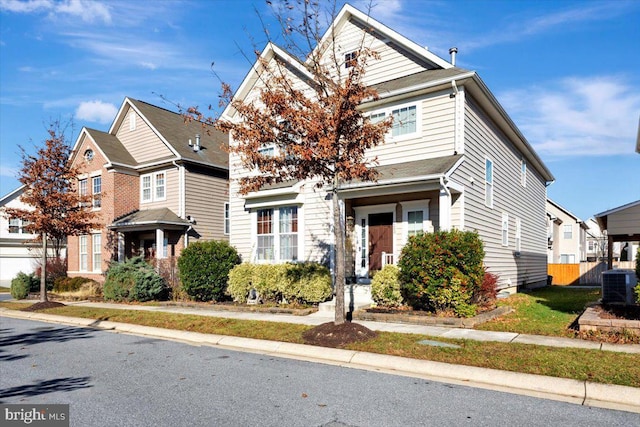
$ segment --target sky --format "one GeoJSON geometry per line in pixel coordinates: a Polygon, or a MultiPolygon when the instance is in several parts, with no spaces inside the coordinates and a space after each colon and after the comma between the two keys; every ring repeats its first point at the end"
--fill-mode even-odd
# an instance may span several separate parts
{"type": "MultiPolygon", "coordinates": [[[[376,0],[370,13],[374,18],[448,61],[450,47],[458,47],[457,66],[477,72],[557,179],[548,188],[548,197],[584,220],[605,211],[640,199],[640,154],[635,152],[640,118],[640,1],[488,0],[376,0]]],[[[32,154],[47,136],[46,129],[54,121],[68,124],[65,135],[72,146],[82,126],[107,131],[126,96],[176,111],[176,106],[217,107],[221,80],[236,89],[249,70],[255,49],[261,50],[267,42],[266,29],[277,44],[279,31],[268,3],[264,0],[0,0],[0,197],[18,188],[17,174],[21,165],[19,145],[32,154]]],[[[349,3],[365,11],[370,1],[354,0],[349,3]]]]}

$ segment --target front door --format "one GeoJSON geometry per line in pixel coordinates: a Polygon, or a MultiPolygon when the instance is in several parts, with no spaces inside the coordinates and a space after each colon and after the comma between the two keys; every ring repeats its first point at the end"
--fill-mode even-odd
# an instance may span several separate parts
{"type": "Polygon", "coordinates": [[[393,212],[382,213],[369,214],[368,218],[369,226],[369,231],[368,235],[369,241],[369,271],[381,270],[382,266],[382,253],[393,254],[393,212]]]}

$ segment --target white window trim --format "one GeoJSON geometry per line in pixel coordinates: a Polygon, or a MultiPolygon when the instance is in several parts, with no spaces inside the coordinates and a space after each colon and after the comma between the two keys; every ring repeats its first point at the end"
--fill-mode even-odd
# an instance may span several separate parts
{"type": "Polygon", "coordinates": [[[136,115],[135,111],[131,110],[129,113],[129,131],[135,131],[136,129],[136,115]]]}
{"type": "Polygon", "coordinates": [[[429,218],[429,205],[430,201],[428,198],[427,200],[400,202],[402,206],[402,214],[403,246],[408,240],[409,227],[408,218],[408,212],[421,211],[423,212],[423,223],[422,228],[423,232],[433,232],[433,228],[432,223],[429,218]]]}
{"type": "Polygon", "coordinates": [[[92,272],[102,272],[102,233],[92,233],[91,236],[91,246],[92,272]],[[95,240],[98,235],[100,239],[99,247],[100,252],[95,252],[96,244],[95,240]],[[100,262],[96,263],[96,255],[100,253],[100,262]]]}
{"type": "Polygon", "coordinates": [[[563,239],[566,240],[572,240],[573,238],[573,225],[571,224],[567,224],[563,225],[563,239]],[[567,237],[567,228],[571,229],[570,230],[569,233],[569,237],[567,237]]]}
{"type": "Polygon", "coordinates": [[[525,188],[526,188],[526,184],[527,168],[527,164],[525,159],[522,159],[521,162],[521,186],[525,188]]]}
{"type": "Polygon", "coordinates": [[[88,272],[88,240],[87,235],[80,235],[78,239],[78,252],[79,256],[78,261],[79,262],[78,267],[79,271],[84,272],[88,272]],[[83,266],[82,258],[83,254],[86,258],[83,266]],[[82,249],[83,245],[84,240],[84,253],[82,249]]]}
{"type": "Polygon", "coordinates": [[[102,200],[102,175],[97,175],[93,176],[92,174],[91,179],[91,202],[92,210],[97,211],[101,210],[102,200]],[[100,178],[100,192],[95,194],[94,190],[95,188],[94,181],[96,178],[100,178]],[[98,193],[100,195],[100,199],[101,205],[99,206],[95,206],[95,197],[98,193]]]}
{"type": "Polygon", "coordinates": [[[154,202],[163,201],[167,199],[168,180],[168,172],[166,170],[145,174],[140,175],[140,203],[150,203],[154,202]],[[164,174],[164,197],[157,197],[156,190],[157,192],[157,175],[164,174]],[[151,184],[150,189],[150,198],[145,200],[144,195],[144,190],[143,181],[145,177],[150,177],[151,184]]]}
{"type": "Polygon", "coordinates": [[[273,264],[293,261],[289,259],[284,260],[280,259],[280,233],[279,229],[280,223],[280,209],[288,207],[297,207],[298,239],[298,248],[296,261],[304,260],[304,223],[303,219],[304,207],[297,203],[288,203],[286,204],[279,204],[268,206],[262,206],[253,208],[251,212],[251,224],[252,254],[253,262],[264,264],[273,264]],[[257,227],[257,211],[265,209],[273,209],[273,214],[272,221],[273,231],[271,234],[273,237],[273,259],[269,260],[257,260],[257,253],[258,240],[257,227]]]}
{"type": "Polygon", "coordinates": [[[502,213],[501,230],[501,240],[502,246],[507,247],[508,247],[509,243],[509,238],[508,240],[509,232],[508,234],[509,228],[509,217],[508,213],[504,212],[502,213]]]}
{"type": "Polygon", "coordinates": [[[391,117],[394,110],[416,106],[416,127],[415,132],[398,136],[392,136],[392,128],[389,129],[386,135],[387,141],[396,142],[416,138],[421,134],[422,126],[422,111],[421,113],[422,105],[421,101],[415,101],[406,103],[390,105],[383,108],[372,110],[368,112],[369,116],[377,114],[384,113],[384,119],[391,117]]]}
{"type": "Polygon", "coordinates": [[[391,204],[375,205],[359,207],[353,207],[356,214],[355,219],[356,251],[356,275],[359,277],[368,277],[369,271],[369,224],[368,215],[379,213],[392,213],[393,217],[392,222],[393,226],[394,260],[397,260],[400,252],[396,239],[397,228],[396,221],[396,203],[391,204]],[[363,218],[365,221],[364,233],[365,239],[364,243],[365,247],[365,265],[361,266],[362,244],[361,238],[362,234],[362,222],[363,218]]]}
{"type": "Polygon", "coordinates": [[[231,207],[229,202],[225,202],[224,205],[223,217],[224,221],[223,227],[224,235],[229,235],[230,233],[230,221],[231,213],[230,211],[231,207]]]}
{"type": "Polygon", "coordinates": [[[484,187],[484,191],[485,207],[493,208],[494,204],[495,182],[495,164],[491,158],[485,157],[484,168],[484,175],[483,177],[485,185],[484,187]],[[491,162],[491,182],[487,181],[487,162],[491,162]],[[488,192],[488,187],[492,188],[491,189],[491,196],[489,200],[487,200],[488,192]]]}
{"type": "Polygon", "coordinates": [[[515,249],[517,252],[521,252],[522,236],[522,230],[521,219],[519,218],[515,218],[515,249]]]}

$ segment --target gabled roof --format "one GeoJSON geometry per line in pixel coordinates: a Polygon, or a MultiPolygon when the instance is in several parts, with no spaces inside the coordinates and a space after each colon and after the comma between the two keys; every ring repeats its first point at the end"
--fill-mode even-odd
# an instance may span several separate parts
{"type": "Polygon", "coordinates": [[[568,216],[574,219],[577,223],[584,224],[584,223],[581,219],[571,212],[556,202],[548,198],[547,197],[547,202],[555,207],[564,213],[568,216]]]}
{"type": "Polygon", "coordinates": [[[23,185],[7,194],[1,198],[0,199],[0,207],[3,206],[21,195],[24,191],[27,185],[23,185]]]}
{"type": "Polygon", "coordinates": [[[631,202],[627,204],[618,207],[602,212],[595,215],[594,216],[596,219],[601,218],[610,214],[616,213],[627,209],[633,207],[640,205],[640,200],[636,200],[638,201],[631,202]]]}
{"type": "Polygon", "coordinates": [[[156,209],[140,210],[127,214],[116,219],[108,228],[113,230],[130,229],[134,228],[138,229],[155,228],[159,226],[185,228],[191,226],[190,222],[177,216],[174,212],[167,208],[158,208],[156,209]]]}
{"type": "Polygon", "coordinates": [[[138,165],[135,160],[116,136],[102,131],[88,128],[84,128],[83,131],[86,131],[87,135],[93,140],[104,156],[110,162],[134,167],[138,165]]]}

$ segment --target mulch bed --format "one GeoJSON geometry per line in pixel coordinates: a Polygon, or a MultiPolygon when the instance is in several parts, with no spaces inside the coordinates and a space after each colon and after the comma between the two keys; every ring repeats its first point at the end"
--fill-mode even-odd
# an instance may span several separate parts
{"type": "Polygon", "coordinates": [[[317,326],[303,333],[303,337],[305,344],[327,347],[340,348],[350,343],[365,341],[377,337],[377,332],[371,330],[360,324],[351,322],[347,322],[337,325],[333,322],[328,322],[317,326]]]}
{"type": "Polygon", "coordinates": [[[599,317],[603,319],[615,319],[636,320],[640,320],[640,306],[633,306],[611,305],[602,305],[594,307],[598,313],[599,317]]]}
{"type": "Polygon", "coordinates": [[[48,309],[53,308],[62,307],[66,305],[64,304],[59,302],[51,301],[47,301],[43,302],[39,302],[35,304],[31,305],[20,310],[21,311],[31,312],[48,309]]]}

